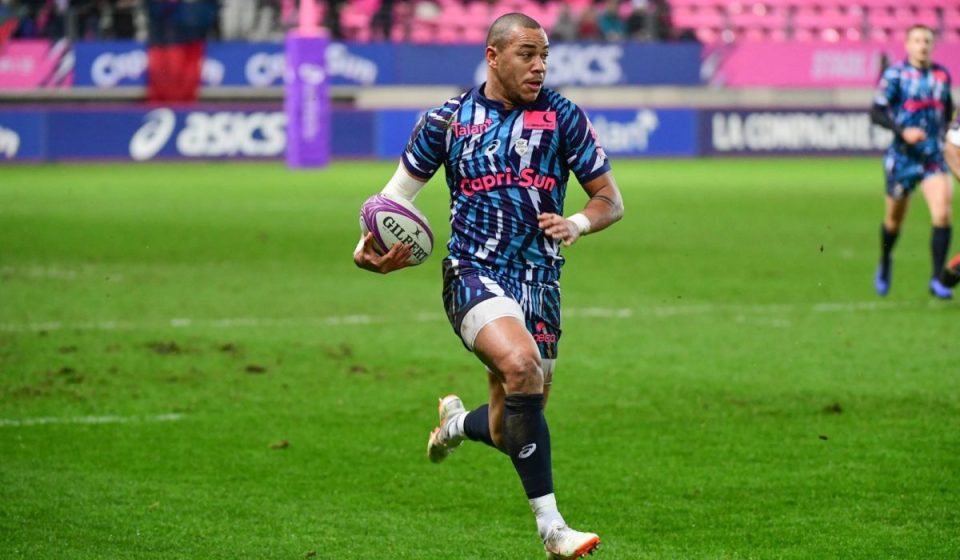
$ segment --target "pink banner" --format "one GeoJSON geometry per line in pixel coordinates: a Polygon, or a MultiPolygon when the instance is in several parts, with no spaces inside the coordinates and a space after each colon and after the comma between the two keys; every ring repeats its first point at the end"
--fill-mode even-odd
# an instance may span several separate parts
{"type": "Polygon", "coordinates": [[[64,54],[70,50],[66,42],[51,43],[45,40],[16,40],[7,42],[0,47],[0,90],[20,90],[46,87],[69,86],[72,82],[72,67],[67,67],[72,62],[72,56],[66,58],[64,54]]]}
{"type": "MultiPolygon", "coordinates": [[[[878,80],[881,69],[881,60],[884,55],[892,62],[898,62],[905,58],[903,43],[898,42],[888,44],[876,43],[745,43],[720,46],[705,51],[704,76],[709,85],[729,87],[780,87],[803,88],[855,87],[873,87],[878,80]]],[[[934,60],[947,67],[955,81],[960,79],[960,43],[948,43],[935,46],[934,60]]]]}

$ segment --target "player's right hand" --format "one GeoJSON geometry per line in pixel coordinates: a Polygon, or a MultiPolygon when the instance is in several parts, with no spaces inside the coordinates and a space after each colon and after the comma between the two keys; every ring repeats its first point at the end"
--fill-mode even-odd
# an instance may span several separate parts
{"type": "Polygon", "coordinates": [[[908,127],[903,130],[901,136],[904,141],[908,144],[913,145],[923,141],[927,138],[926,132],[922,128],[912,127],[908,127]]]}
{"type": "Polygon", "coordinates": [[[387,253],[379,255],[375,249],[373,233],[367,233],[363,240],[362,246],[354,254],[354,261],[357,266],[363,269],[382,274],[386,274],[390,272],[410,266],[409,259],[412,252],[412,246],[399,243],[395,243],[387,253]]]}

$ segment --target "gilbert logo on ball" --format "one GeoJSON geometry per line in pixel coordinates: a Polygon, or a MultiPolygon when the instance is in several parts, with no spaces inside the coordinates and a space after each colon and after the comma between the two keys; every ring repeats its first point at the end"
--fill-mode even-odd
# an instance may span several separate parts
{"type": "Polygon", "coordinates": [[[433,234],[426,217],[410,202],[382,194],[378,194],[367,199],[361,207],[360,218],[361,231],[365,236],[369,231],[374,234],[375,247],[380,254],[386,253],[396,242],[412,246],[412,252],[408,262],[414,265],[420,264],[428,258],[433,249],[433,234]]]}

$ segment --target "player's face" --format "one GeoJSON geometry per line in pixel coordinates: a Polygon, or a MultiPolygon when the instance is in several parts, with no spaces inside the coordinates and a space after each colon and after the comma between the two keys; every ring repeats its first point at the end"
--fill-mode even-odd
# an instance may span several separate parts
{"type": "Polygon", "coordinates": [[[914,29],[908,33],[906,41],[906,49],[910,63],[915,66],[920,67],[925,67],[929,65],[932,59],[933,43],[933,35],[929,30],[923,29],[914,29]]]}
{"type": "Polygon", "coordinates": [[[546,74],[549,45],[544,29],[533,29],[518,27],[513,30],[510,41],[501,49],[488,48],[488,61],[504,97],[513,106],[527,104],[536,100],[543,86],[546,74]]]}

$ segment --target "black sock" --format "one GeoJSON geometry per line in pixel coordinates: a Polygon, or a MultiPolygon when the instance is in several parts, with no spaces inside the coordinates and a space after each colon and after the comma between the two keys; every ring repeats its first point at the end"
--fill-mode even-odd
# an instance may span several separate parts
{"type": "Polygon", "coordinates": [[[467,438],[474,441],[480,441],[492,447],[496,448],[491,436],[489,424],[489,416],[488,405],[485,404],[467,413],[464,422],[464,432],[467,438]]]}
{"type": "Polygon", "coordinates": [[[884,224],[881,224],[881,264],[884,269],[889,269],[890,265],[891,254],[899,235],[899,231],[895,232],[889,232],[886,228],[884,224]]]}
{"type": "Polygon", "coordinates": [[[536,498],[553,493],[552,469],[549,431],[544,415],[544,394],[523,394],[515,393],[506,396],[502,429],[505,449],[519,475],[528,499],[536,498]]]}
{"type": "Polygon", "coordinates": [[[945,287],[952,288],[960,284],[960,275],[957,271],[952,270],[948,267],[944,267],[939,277],[941,282],[945,287]]]}
{"type": "Polygon", "coordinates": [[[933,265],[933,277],[938,278],[942,272],[951,240],[952,229],[950,225],[943,227],[933,227],[931,237],[931,250],[933,265]]]}

